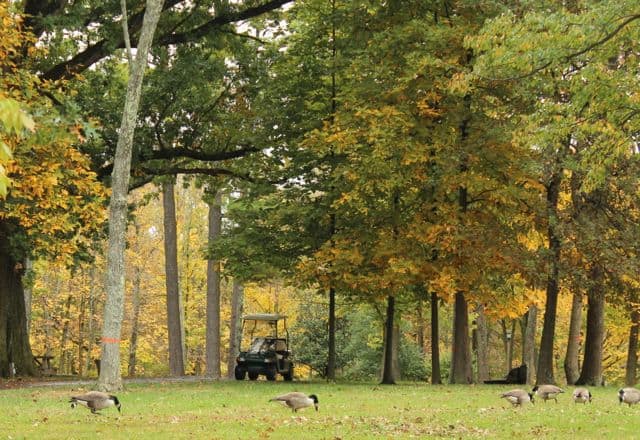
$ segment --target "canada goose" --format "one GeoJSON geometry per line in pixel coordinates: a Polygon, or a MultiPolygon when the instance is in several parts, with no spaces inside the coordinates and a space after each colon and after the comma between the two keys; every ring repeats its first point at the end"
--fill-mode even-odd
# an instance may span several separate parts
{"type": "Polygon", "coordinates": [[[514,406],[521,406],[525,403],[529,402],[534,403],[534,397],[532,393],[529,393],[524,390],[520,389],[514,389],[501,394],[500,398],[504,398],[510,402],[514,406]]]}
{"type": "Polygon", "coordinates": [[[319,404],[317,396],[314,393],[308,396],[302,393],[298,392],[292,392],[269,399],[271,401],[278,401],[293,409],[291,410],[296,413],[298,409],[314,406],[316,411],[318,411],[318,404],[319,404]]]}
{"type": "Polygon", "coordinates": [[[584,403],[588,402],[591,403],[592,399],[592,395],[588,389],[584,388],[576,388],[573,393],[573,399],[575,403],[584,403]]]}
{"type": "Polygon", "coordinates": [[[619,390],[618,395],[619,400],[620,404],[627,403],[630,407],[632,404],[636,404],[640,402],[640,390],[633,388],[627,387],[629,388],[623,388],[619,390]]]}
{"type": "Polygon", "coordinates": [[[537,385],[531,391],[539,395],[542,400],[546,401],[550,399],[554,399],[557,404],[557,394],[564,393],[563,389],[554,385],[537,385]]]}
{"type": "Polygon", "coordinates": [[[72,397],[70,401],[72,408],[75,408],[78,404],[83,405],[90,409],[92,413],[96,414],[96,411],[107,408],[114,405],[120,413],[121,411],[121,404],[116,396],[111,395],[97,391],[91,391],[84,394],[72,397]]]}

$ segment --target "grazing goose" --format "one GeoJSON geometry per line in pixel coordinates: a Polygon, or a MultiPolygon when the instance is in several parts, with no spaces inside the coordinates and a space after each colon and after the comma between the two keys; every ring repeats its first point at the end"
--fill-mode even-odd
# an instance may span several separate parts
{"type": "Polygon", "coordinates": [[[619,390],[618,395],[619,400],[620,404],[626,403],[630,406],[636,404],[640,402],[640,390],[633,388],[627,387],[629,388],[623,388],[619,390]]]}
{"type": "Polygon", "coordinates": [[[540,398],[546,402],[547,400],[552,399],[557,403],[557,395],[560,393],[564,393],[563,389],[554,385],[545,385],[537,385],[531,390],[541,397],[540,398]]]}
{"type": "Polygon", "coordinates": [[[318,411],[318,399],[316,395],[312,394],[308,396],[302,393],[298,392],[291,392],[270,399],[270,401],[278,401],[282,403],[291,408],[293,412],[297,412],[298,409],[300,409],[312,406],[318,411]]]}
{"type": "Polygon", "coordinates": [[[96,414],[96,411],[107,408],[114,405],[120,413],[121,411],[121,404],[116,396],[111,395],[97,391],[91,391],[84,394],[72,397],[70,401],[72,408],[75,408],[78,404],[83,405],[90,409],[92,413],[96,414]]]}
{"type": "Polygon", "coordinates": [[[529,393],[524,390],[520,389],[514,389],[501,394],[500,398],[504,398],[510,402],[514,406],[521,406],[525,403],[531,402],[533,405],[534,401],[534,397],[532,393],[529,393]]]}
{"type": "Polygon", "coordinates": [[[575,403],[584,403],[588,402],[591,403],[592,399],[592,395],[588,389],[584,388],[576,388],[573,393],[573,399],[575,403]]]}

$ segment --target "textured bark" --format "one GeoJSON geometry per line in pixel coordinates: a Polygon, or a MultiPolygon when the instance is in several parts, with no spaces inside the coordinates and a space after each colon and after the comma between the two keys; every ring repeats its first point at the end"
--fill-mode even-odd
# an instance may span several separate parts
{"type": "Polygon", "coordinates": [[[236,362],[236,359],[240,351],[241,335],[241,318],[243,306],[243,287],[235,278],[233,282],[231,305],[230,328],[230,340],[228,357],[227,362],[227,374],[229,378],[234,378],[234,370],[236,362]]]}
{"type": "Polygon", "coordinates": [[[505,374],[509,373],[513,367],[513,351],[515,335],[515,321],[511,320],[509,323],[504,319],[501,320],[502,337],[505,355],[505,374]]]}
{"type": "Polygon", "coordinates": [[[136,373],[137,351],[138,345],[139,323],[139,319],[141,307],[141,268],[136,265],[132,289],[132,301],[133,313],[131,321],[131,332],[129,349],[128,370],[128,376],[134,377],[136,373]]]}
{"type": "MultiPolygon", "coordinates": [[[[207,311],[206,328],[206,375],[215,379],[221,378],[220,361],[220,261],[212,258],[207,261],[207,298],[206,307],[207,311]]],[[[218,191],[213,202],[209,204],[208,225],[208,238],[210,247],[217,240],[221,233],[222,212],[221,209],[221,193],[218,191]]]]}
{"type": "Polygon", "coordinates": [[[180,299],[179,280],[177,254],[177,230],[174,191],[173,183],[164,182],[162,186],[163,199],[164,227],[165,273],[168,341],[169,367],[170,374],[174,376],[182,376],[185,372],[184,368],[183,321],[180,299]]]}
{"type": "Polygon", "coordinates": [[[468,384],[473,382],[470,350],[468,312],[468,307],[466,299],[462,292],[457,292],[455,298],[454,311],[452,347],[451,368],[449,382],[452,384],[468,384]]]}
{"type": "MultiPolygon", "coordinates": [[[[30,286],[24,288],[25,313],[27,332],[27,334],[30,334],[31,317],[32,307],[32,289],[30,286]]],[[[25,274],[29,274],[33,268],[33,263],[30,258],[25,258],[25,274]]]]}
{"type": "Polygon", "coordinates": [[[388,295],[384,338],[385,341],[384,358],[381,384],[395,384],[393,361],[393,340],[394,328],[395,306],[395,297],[388,295]]]}
{"type": "Polygon", "coordinates": [[[637,351],[638,345],[638,339],[640,323],[640,313],[634,300],[634,304],[631,305],[632,308],[630,313],[631,325],[629,332],[629,341],[627,359],[626,363],[625,382],[626,386],[635,386],[637,379],[637,367],[638,355],[637,351]]]}
{"type": "Polygon", "coordinates": [[[419,298],[416,305],[416,318],[417,322],[416,329],[416,342],[422,353],[424,353],[425,345],[425,324],[423,312],[424,306],[423,300],[419,298]]]}
{"type": "Polygon", "coordinates": [[[335,334],[336,328],[335,305],[335,288],[331,287],[329,290],[329,305],[328,328],[328,352],[326,378],[329,380],[335,380],[336,374],[336,345],[335,334]]]}
{"type": "Polygon", "coordinates": [[[484,311],[484,307],[482,304],[478,304],[476,311],[477,311],[476,328],[476,336],[475,340],[476,344],[477,364],[477,382],[482,383],[489,378],[488,349],[488,326],[484,311]]]}
{"type": "Polygon", "coordinates": [[[573,296],[569,327],[569,331],[566,354],[565,356],[564,367],[567,384],[571,385],[575,384],[579,377],[580,373],[579,357],[581,333],[582,321],[582,293],[576,292],[573,296]]]}
{"type": "Polygon", "coordinates": [[[89,270],[90,288],[89,286],[88,308],[87,335],[87,355],[85,359],[85,364],[84,369],[86,375],[93,363],[91,357],[93,350],[95,336],[94,331],[95,298],[96,294],[96,284],[95,267],[91,267],[89,270]]]}
{"type": "Polygon", "coordinates": [[[67,347],[67,343],[69,339],[70,311],[73,297],[69,294],[65,302],[63,318],[63,328],[61,334],[61,338],[58,344],[59,349],[58,360],[58,373],[67,375],[72,373],[69,358],[69,351],[67,347]]]}
{"type": "Polygon", "coordinates": [[[595,267],[590,270],[590,280],[592,284],[589,289],[588,294],[587,327],[586,332],[584,358],[580,376],[576,382],[576,385],[592,385],[597,386],[602,385],[602,368],[603,346],[605,331],[605,299],[602,275],[602,269],[595,267]]]}
{"type": "Polygon", "coordinates": [[[559,284],[559,269],[561,249],[561,242],[555,227],[558,221],[558,201],[561,179],[561,174],[556,172],[547,187],[547,217],[549,223],[547,233],[549,251],[546,296],[543,330],[541,339],[537,370],[537,384],[555,384],[553,361],[554,357],[554,344],[559,284]]]}
{"type": "Polygon", "coordinates": [[[98,388],[104,391],[114,391],[122,388],[122,380],[120,370],[120,342],[124,303],[125,281],[125,263],[124,259],[126,239],[127,195],[130,175],[133,138],[136,122],[143,78],[147,63],[148,55],[162,7],[163,0],[147,0],[140,38],[138,42],[135,61],[130,70],[130,77],[128,82],[122,121],[117,142],[112,175],[112,192],[109,207],[109,235],[107,255],[107,270],[106,293],[102,338],[101,364],[98,388]]]}
{"type": "Polygon", "coordinates": [[[442,384],[440,365],[439,340],[439,324],[438,301],[437,293],[431,293],[431,359],[432,367],[431,384],[442,384]]]}
{"type": "Polygon", "coordinates": [[[523,339],[523,362],[527,367],[527,384],[532,385],[535,383],[536,372],[536,368],[535,338],[538,310],[535,305],[531,305],[527,313],[526,324],[523,339]]]}
{"type": "Polygon", "coordinates": [[[12,363],[17,375],[30,376],[35,374],[32,355],[27,328],[24,294],[22,279],[24,264],[13,256],[10,251],[8,232],[0,220],[0,377],[9,377],[12,372],[10,367],[12,363]]]}

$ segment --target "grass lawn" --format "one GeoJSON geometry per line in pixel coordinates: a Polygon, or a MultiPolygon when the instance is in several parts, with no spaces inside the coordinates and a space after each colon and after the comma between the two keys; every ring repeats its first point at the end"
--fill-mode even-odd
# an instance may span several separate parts
{"type": "Polygon", "coordinates": [[[618,405],[616,387],[593,388],[594,399],[592,404],[576,405],[571,400],[572,387],[560,396],[557,403],[540,401],[522,408],[514,408],[498,395],[511,386],[432,386],[421,383],[404,383],[394,386],[383,386],[372,383],[349,384],[345,383],[303,382],[224,381],[216,382],[132,384],[117,394],[122,404],[122,415],[112,407],[95,416],[82,406],[72,410],[68,403],[69,396],[89,390],[71,386],[25,388],[0,391],[0,439],[85,439],[89,438],[122,439],[282,439],[462,438],[640,438],[640,406],[618,405]],[[296,413],[276,402],[268,402],[269,398],[293,390],[319,395],[320,412],[307,408],[296,413]]]}

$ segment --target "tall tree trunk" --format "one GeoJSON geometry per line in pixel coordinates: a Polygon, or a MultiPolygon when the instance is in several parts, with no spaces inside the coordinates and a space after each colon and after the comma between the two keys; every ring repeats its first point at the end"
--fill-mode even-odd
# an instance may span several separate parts
{"type": "Polygon", "coordinates": [[[416,317],[417,321],[416,336],[416,342],[421,351],[424,355],[425,347],[425,322],[423,313],[424,305],[422,298],[418,298],[416,305],[416,317]]]}
{"type": "Polygon", "coordinates": [[[58,371],[62,374],[70,374],[71,372],[69,358],[69,351],[67,347],[67,343],[69,339],[70,325],[70,312],[72,300],[73,299],[72,295],[68,295],[64,308],[63,321],[64,322],[60,341],[58,345],[59,349],[59,358],[58,371]]]}
{"type": "Polygon", "coordinates": [[[631,305],[630,317],[631,325],[629,332],[629,339],[625,377],[625,384],[628,386],[635,386],[637,379],[637,367],[638,355],[637,351],[638,345],[638,339],[640,324],[640,311],[638,308],[635,298],[631,305]]]}
{"type": "Polygon", "coordinates": [[[392,338],[392,374],[394,382],[400,380],[402,372],[401,373],[400,354],[400,345],[401,341],[400,336],[400,325],[398,321],[400,318],[399,316],[396,320],[394,317],[393,333],[392,338]]]}
{"type": "Polygon", "coordinates": [[[85,375],[88,375],[88,372],[92,364],[92,356],[94,344],[94,326],[95,304],[95,296],[96,284],[95,267],[92,266],[89,270],[89,276],[90,284],[89,288],[88,309],[87,334],[87,355],[85,359],[85,375]]]}
{"type": "Polygon", "coordinates": [[[139,319],[141,307],[141,282],[142,272],[140,267],[136,265],[135,269],[132,290],[132,302],[133,312],[131,322],[131,332],[129,349],[128,370],[128,377],[134,377],[136,373],[137,351],[138,346],[139,324],[139,319]]]}
{"type": "Polygon", "coordinates": [[[169,349],[169,366],[170,374],[174,376],[182,376],[185,372],[184,362],[183,329],[183,319],[180,301],[179,281],[177,255],[177,233],[174,188],[173,183],[165,182],[162,185],[164,220],[164,241],[165,257],[166,291],[167,322],[169,349]]]}
{"type": "Polygon", "coordinates": [[[326,375],[327,380],[335,380],[336,376],[336,345],[335,334],[336,330],[335,301],[335,287],[329,287],[329,299],[328,334],[328,353],[326,375]]]}
{"type": "Polygon", "coordinates": [[[565,356],[564,367],[567,384],[571,385],[575,384],[579,377],[580,373],[579,357],[581,333],[582,321],[582,294],[576,291],[573,296],[569,327],[569,331],[566,354],[565,356]]]}
{"type": "MultiPolygon", "coordinates": [[[[207,260],[207,300],[206,351],[205,355],[206,359],[206,375],[215,379],[220,379],[221,375],[220,362],[220,261],[214,258],[207,260]]],[[[209,204],[208,227],[209,232],[208,237],[210,247],[218,239],[221,233],[222,216],[221,205],[222,200],[220,190],[215,195],[213,202],[209,204]]]]}
{"type": "Polygon", "coordinates": [[[468,308],[466,299],[463,292],[457,292],[455,296],[453,328],[451,369],[449,382],[452,384],[468,384],[473,382],[471,363],[469,335],[468,308]]]}
{"type": "Polygon", "coordinates": [[[112,180],[112,191],[109,208],[109,235],[107,257],[106,299],[103,322],[101,365],[98,387],[104,391],[113,391],[123,388],[120,370],[120,341],[124,304],[125,280],[125,264],[124,260],[126,236],[127,198],[130,174],[133,139],[139,104],[142,82],[147,63],[147,59],[163,4],[163,0],[147,0],[143,23],[138,42],[135,60],[130,69],[130,77],[128,82],[124,108],[113,165],[112,180]]]}
{"type": "Polygon", "coordinates": [[[536,375],[536,367],[535,340],[535,336],[537,324],[537,318],[538,310],[535,305],[531,305],[526,316],[526,325],[523,337],[523,362],[527,367],[527,384],[531,385],[534,384],[536,375]]]}
{"type": "Polygon", "coordinates": [[[559,269],[561,249],[561,244],[556,227],[558,221],[558,200],[562,173],[556,172],[547,187],[547,199],[546,204],[548,224],[548,244],[549,248],[548,269],[544,321],[537,370],[537,384],[555,384],[554,373],[554,346],[557,306],[559,286],[559,269]]]}
{"type": "Polygon", "coordinates": [[[233,283],[231,303],[230,330],[230,337],[227,367],[227,374],[229,378],[234,378],[234,371],[237,357],[240,351],[241,337],[241,318],[243,306],[243,288],[241,283],[234,279],[233,283]]]}
{"type": "Polygon", "coordinates": [[[431,296],[431,361],[432,367],[431,384],[442,384],[439,350],[439,325],[438,302],[438,298],[436,293],[432,291],[431,296]]]}
{"type": "Polygon", "coordinates": [[[12,363],[17,375],[30,376],[36,374],[27,329],[25,299],[22,279],[24,264],[13,256],[9,242],[10,236],[9,227],[0,219],[0,377],[9,377],[13,371],[10,366],[12,363]]]}
{"type": "Polygon", "coordinates": [[[513,351],[515,335],[515,321],[510,319],[509,325],[505,319],[501,319],[501,323],[503,344],[504,348],[505,356],[505,367],[506,373],[510,372],[513,367],[513,351]]]}
{"type": "Polygon", "coordinates": [[[475,340],[477,357],[477,382],[481,384],[485,381],[489,379],[488,350],[488,327],[483,304],[478,304],[477,309],[476,330],[475,332],[476,336],[475,340]]]}
{"type": "MultiPolygon", "coordinates": [[[[25,315],[27,330],[27,334],[30,334],[30,330],[32,307],[32,290],[31,286],[29,286],[24,288],[25,311],[25,315]]],[[[33,269],[33,261],[29,258],[25,258],[25,275],[29,275],[33,269]]]]}
{"type": "Polygon", "coordinates": [[[596,266],[590,270],[590,277],[591,285],[588,291],[587,327],[586,332],[584,358],[580,376],[576,382],[577,385],[592,385],[597,386],[602,385],[602,364],[603,346],[605,331],[605,300],[602,269],[596,266]]]}
{"type": "Polygon", "coordinates": [[[383,365],[382,379],[381,384],[395,384],[393,361],[393,341],[395,309],[395,296],[389,295],[387,299],[387,306],[385,328],[384,336],[385,338],[384,360],[383,365]]]}

